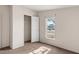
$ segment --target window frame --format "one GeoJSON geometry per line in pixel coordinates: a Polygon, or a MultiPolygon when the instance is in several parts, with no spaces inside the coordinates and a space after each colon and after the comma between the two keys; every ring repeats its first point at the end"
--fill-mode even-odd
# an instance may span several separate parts
{"type": "Polygon", "coordinates": [[[46,17],[45,20],[45,38],[47,39],[51,39],[53,38],[48,38],[47,36],[50,32],[54,32],[50,34],[56,33],[55,32],[56,28],[56,20],[54,16],[50,16],[48,17],[46,17]],[[48,19],[50,17],[54,19],[55,23],[55,30],[52,30],[50,31],[46,28],[48,28],[48,19]]]}

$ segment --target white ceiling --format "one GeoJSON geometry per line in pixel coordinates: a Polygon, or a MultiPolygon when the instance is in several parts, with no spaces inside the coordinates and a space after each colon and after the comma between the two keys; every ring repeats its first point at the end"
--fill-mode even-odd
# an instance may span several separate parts
{"type": "Polygon", "coordinates": [[[24,5],[24,7],[25,7],[32,10],[37,11],[42,11],[55,9],[61,8],[65,8],[75,6],[73,5],[24,5]]]}

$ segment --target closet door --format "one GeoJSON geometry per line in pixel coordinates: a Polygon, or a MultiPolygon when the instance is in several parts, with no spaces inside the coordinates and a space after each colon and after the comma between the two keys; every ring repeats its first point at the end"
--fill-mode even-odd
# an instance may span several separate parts
{"type": "Polygon", "coordinates": [[[1,29],[1,22],[2,24],[1,19],[1,14],[0,17],[0,49],[2,44],[1,43],[2,38],[1,40],[1,38],[2,34],[1,36],[2,30],[1,32],[2,27],[1,29]]]}
{"type": "Polygon", "coordinates": [[[9,46],[9,17],[7,11],[3,11],[6,13],[3,14],[2,21],[2,47],[6,47],[9,46]]]}
{"type": "Polygon", "coordinates": [[[6,47],[9,46],[9,7],[7,6],[2,6],[1,4],[0,9],[0,48],[6,47]]]}
{"type": "Polygon", "coordinates": [[[39,18],[37,17],[33,17],[35,16],[31,17],[31,42],[35,42],[39,41],[39,18]]]}

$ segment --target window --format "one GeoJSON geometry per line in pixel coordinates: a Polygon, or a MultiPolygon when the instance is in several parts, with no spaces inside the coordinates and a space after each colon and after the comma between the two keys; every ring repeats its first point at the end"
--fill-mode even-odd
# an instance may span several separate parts
{"type": "Polygon", "coordinates": [[[46,20],[46,29],[44,30],[46,30],[45,34],[46,33],[45,35],[46,39],[51,39],[55,40],[55,29],[56,25],[55,21],[55,17],[48,17],[44,20],[46,20]]]}
{"type": "Polygon", "coordinates": [[[56,26],[54,18],[50,17],[48,17],[47,22],[47,30],[50,31],[55,30],[55,24],[56,26]]]}

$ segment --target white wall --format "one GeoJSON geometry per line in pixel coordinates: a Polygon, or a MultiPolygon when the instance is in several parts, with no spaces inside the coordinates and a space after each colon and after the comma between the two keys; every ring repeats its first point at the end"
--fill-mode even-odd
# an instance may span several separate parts
{"type": "Polygon", "coordinates": [[[24,19],[24,41],[28,41],[31,40],[31,17],[30,16],[26,16],[25,14],[24,19]]]}
{"type": "Polygon", "coordinates": [[[60,47],[66,49],[79,53],[79,7],[73,7],[69,8],[65,8],[52,10],[49,11],[39,12],[40,20],[40,41],[46,43],[60,47]],[[45,38],[45,18],[49,16],[54,16],[55,13],[56,15],[56,40],[50,40],[45,38]]]}
{"type": "Polygon", "coordinates": [[[12,10],[12,34],[11,38],[12,36],[11,44],[11,48],[14,49],[19,47],[24,46],[24,15],[35,16],[38,14],[35,12],[20,6],[13,5],[12,7],[13,8],[9,10],[12,10]]]}

